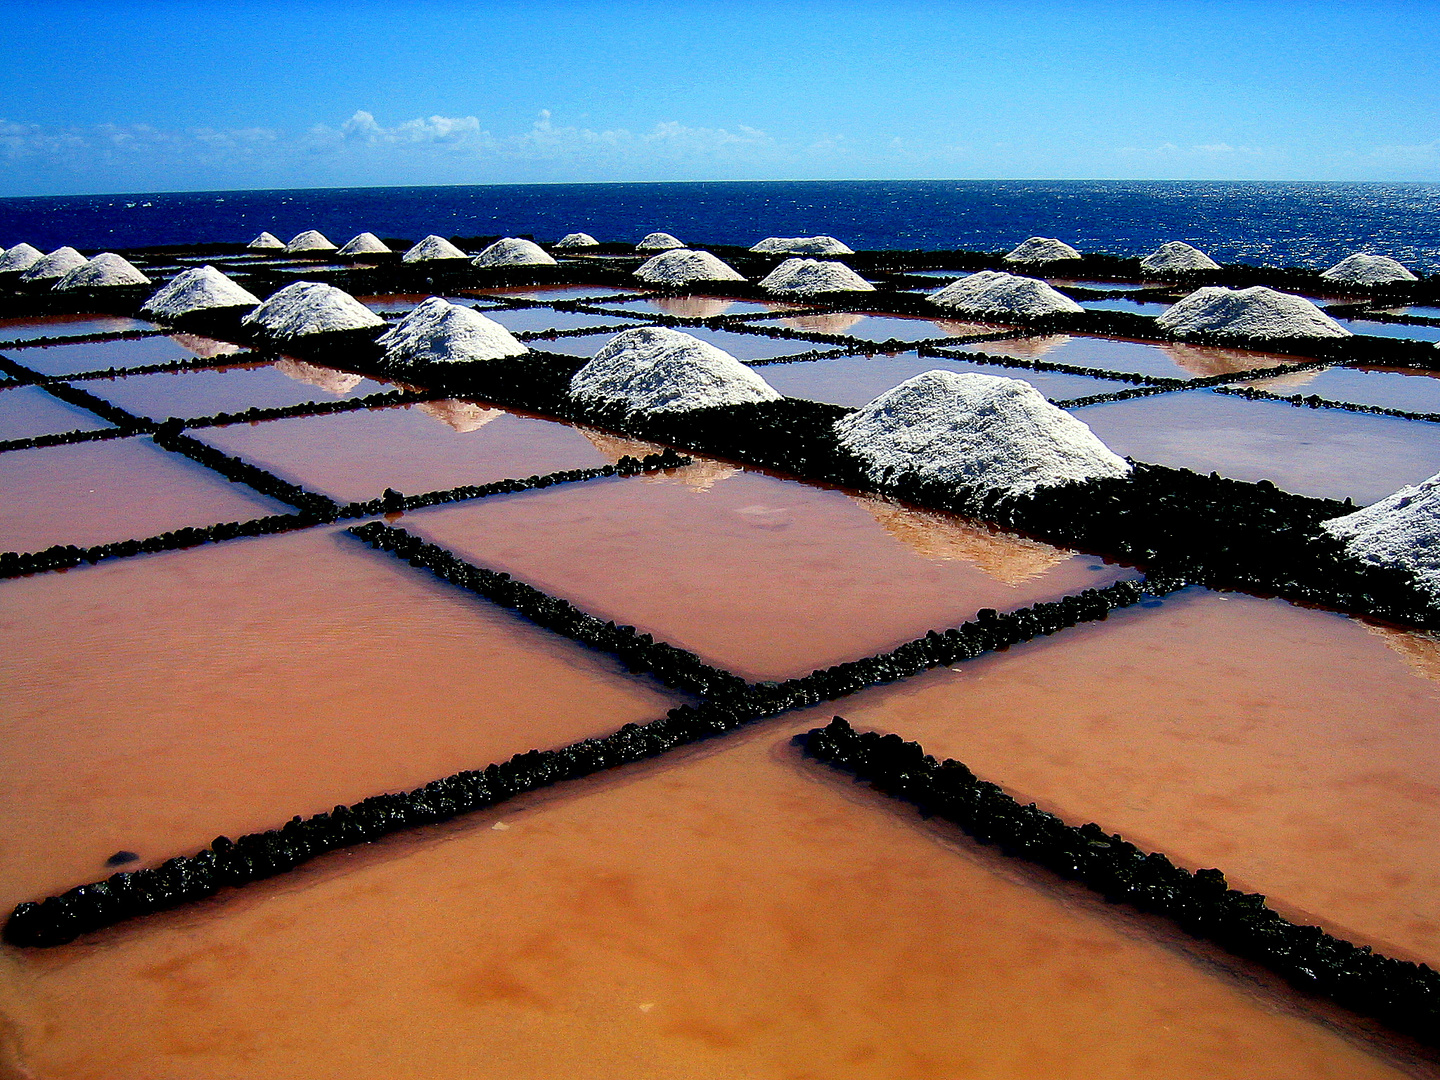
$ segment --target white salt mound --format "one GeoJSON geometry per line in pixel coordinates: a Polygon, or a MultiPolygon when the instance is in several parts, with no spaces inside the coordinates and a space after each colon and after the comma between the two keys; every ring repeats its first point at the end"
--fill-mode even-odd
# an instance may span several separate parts
{"type": "Polygon", "coordinates": [[[784,260],[760,282],[760,287],[770,293],[780,295],[811,296],[834,293],[875,291],[875,287],[842,262],[797,258],[784,260]]]}
{"type": "Polygon", "coordinates": [[[347,293],[327,284],[301,281],[289,285],[273,294],[242,320],[243,325],[255,327],[269,337],[282,340],[317,334],[352,330],[385,325],[383,320],[347,293]]]}
{"type": "Polygon", "coordinates": [[[1198,335],[1242,339],[1337,338],[1352,335],[1309,300],[1260,286],[1237,290],[1214,286],[1197,289],[1156,318],[1156,326],[1181,338],[1198,335]]]}
{"type": "Polygon", "coordinates": [[[1081,254],[1074,248],[1056,239],[1039,237],[1031,237],[1010,252],[1005,257],[1005,261],[1015,263],[1046,263],[1065,260],[1073,260],[1082,258],[1081,254]]]}
{"type": "Polygon", "coordinates": [[[250,250],[283,250],[285,246],[284,242],[268,231],[264,231],[253,239],[246,247],[250,250]]]}
{"type": "Polygon", "coordinates": [[[1357,253],[1344,259],[1327,270],[1321,276],[1323,280],[1352,284],[1372,285],[1400,281],[1414,281],[1418,278],[1398,261],[1385,256],[1357,253]]]}
{"type": "Polygon", "coordinates": [[[1011,496],[1068,483],[1128,475],[1131,466],[1108,449],[1083,422],[1050,404],[1033,386],[1021,380],[981,374],[931,370],[908,380],[835,423],[838,440],[864,463],[869,477],[881,483],[908,475],[1011,496]]]}
{"type": "Polygon", "coordinates": [[[1140,261],[1141,269],[1153,272],[1182,272],[1220,269],[1219,264],[1198,249],[1191,245],[1180,241],[1172,241],[1161,245],[1158,249],[1140,261]]]}
{"type": "Polygon", "coordinates": [[[35,261],[21,276],[21,282],[51,281],[60,279],[77,267],[85,264],[88,260],[72,247],[65,246],[55,250],[35,261]]]}
{"type": "Polygon", "coordinates": [[[98,254],[92,259],[66,273],[54,286],[58,290],[69,290],[91,288],[102,288],[151,284],[150,279],[126,259],[117,254],[107,252],[98,254]]]}
{"type": "Polygon", "coordinates": [[[482,250],[471,264],[477,267],[497,267],[527,265],[556,265],[555,260],[536,244],[528,240],[517,238],[501,238],[482,250]]]}
{"type": "Polygon", "coordinates": [[[981,271],[957,280],[930,296],[931,302],[948,311],[975,317],[1015,317],[1034,318],[1059,314],[1081,313],[1084,309],[1071,298],[1059,292],[1044,281],[997,271],[981,271]]]}
{"type": "Polygon", "coordinates": [[[554,244],[555,249],[569,249],[586,248],[599,246],[599,242],[591,235],[581,232],[567,234],[554,244]]]}
{"type": "Polygon", "coordinates": [[[1440,602],[1440,474],[1413,486],[1407,486],[1374,504],[1351,514],[1325,522],[1323,529],[1344,541],[1347,552],[1359,560],[1379,566],[1397,567],[1410,573],[1434,601],[1440,602]]]}
{"type": "Polygon", "coordinates": [[[727,264],[709,252],[681,248],[664,252],[647,260],[634,273],[635,277],[648,284],[666,286],[675,286],[708,281],[746,281],[744,277],[727,264]]]}
{"type": "Polygon", "coordinates": [[[769,237],[752,246],[749,250],[753,253],[766,254],[822,255],[837,255],[854,254],[853,249],[837,239],[827,235],[809,237],[769,237]]]}
{"type": "Polygon", "coordinates": [[[662,232],[653,232],[646,235],[636,246],[637,251],[661,251],[681,248],[685,246],[679,239],[670,234],[662,232]]]}
{"type": "Polygon", "coordinates": [[[782,396],[752,370],[719,348],[680,331],[659,327],[640,327],[617,334],[595,357],[575,374],[570,385],[571,396],[582,405],[621,405],[627,413],[658,412],[681,412],[728,405],[780,400],[782,396]]]}
{"type": "Polygon", "coordinates": [[[378,339],[390,361],[407,365],[485,360],[522,355],[529,351],[505,327],[470,308],[432,296],[416,307],[397,325],[378,339]]]}
{"type": "Polygon", "coordinates": [[[341,256],[352,256],[368,254],[388,254],[391,250],[374,234],[370,232],[363,232],[353,238],[340,248],[337,254],[341,256]]]}
{"type": "Polygon", "coordinates": [[[402,262],[411,263],[457,259],[470,259],[471,256],[446,239],[432,233],[408,249],[402,257],[402,262]]]}
{"type": "Polygon", "coordinates": [[[313,252],[328,252],[336,250],[336,246],[327,238],[317,230],[308,230],[296,235],[283,249],[290,254],[313,252]]]}
{"type": "Polygon", "coordinates": [[[229,309],[242,307],[253,308],[261,304],[258,298],[211,265],[205,265],[183,271],[149,298],[142,307],[142,312],[162,320],[171,320],[196,312],[229,309]]]}
{"type": "Polygon", "coordinates": [[[29,269],[43,257],[43,253],[27,243],[22,243],[5,251],[0,258],[0,273],[8,273],[21,272],[29,269]]]}

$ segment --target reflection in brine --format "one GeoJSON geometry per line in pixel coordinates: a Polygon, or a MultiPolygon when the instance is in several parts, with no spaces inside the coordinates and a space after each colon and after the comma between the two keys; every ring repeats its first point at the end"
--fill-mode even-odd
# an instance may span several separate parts
{"type": "Polygon", "coordinates": [[[208,358],[235,354],[241,350],[241,346],[231,342],[219,340],[200,335],[181,333],[176,333],[169,336],[179,345],[197,357],[208,358]]]}
{"type": "Polygon", "coordinates": [[[665,313],[678,318],[711,318],[725,313],[732,306],[733,301],[722,298],[703,296],[671,296],[657,295],[649,299],[648,303],[665,313]]]}
{"type": "Polygon", "coordinates": [[[1264,368],[1269,368],[1297,362],[1295,358],[1282,357],[1267,353],[1205,345],[1199,345],[1177,342],[1159,343],[1160,348],[1179,366],[1197,377],[1208,377],[1264,368]]]}
{"type": "Polygon", "coordinates": [[[994,342],[988,342],[976,347],[980,352],[989,355],[1019,359],[1037,359],[1070,342],[1071,338],[1067,335],[1049,335],[1040,337],[1023,338],[994,342]]]}
{"type": "Polygon", "coordinates": [[[1397,654],[1415,674],[1440,683],[1440,636],[1378,624],[1364,623],[1367,629],[1397,654]]]}
{"type": "Polygon", "coordinates": [[[504,409],[488,408],[472,402],[454,399],[422,402],[417,405],[419,410],[446,424],[458,433],[470,432],[485,426],[505,414],[504,409]]]}
{"type": "Polygon", "coordinates": [[[848,329],[864,319],[866,315],[849,312],[836,312],[794,317],[780,320],[780,325],[804,332],[838,335],[844,334],[848,329]]]}
{"type": "MultiPolygon", "coordinates": [[[[712,458],[692,455],[692,465],[641,475],[640,480],[647,483],[679,483],[698,493],[709,491],[717,482],[742,471],[740,467],[712,458]]],[[[649,442],[624,438],[592,428],[577,425],[577,430],[603,455],[615,464],[624,456],[641,459],[648,455],[663,453],[665,447],[649,442]]]]}
{"type": "Polygon", "coordinates": [[[364,380],[362,375],[327,367],[286,356],[275,362],[274,369],[292,379],[316,387],[337,396],[343,396],[364,380]]]}

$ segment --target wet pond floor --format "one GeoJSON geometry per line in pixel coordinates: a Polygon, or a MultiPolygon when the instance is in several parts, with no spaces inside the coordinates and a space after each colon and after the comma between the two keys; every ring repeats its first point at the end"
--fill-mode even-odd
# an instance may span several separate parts
{"type": "Polygon", "coordinates": [[[88,410],[61,401],[38,387],[21,385],[5,388],[0,394],[0,441],[24,439],[72,431],[104,429],[112,426],[88,410]]]}
{"type": "Polygon", "coordinates": [[[961,347],[968,351],[1013,358],[1042,360],[1049,362],[1164,379],[1191,379],[1291,365],[1305,359],[1256,351],[1179,343],[1155,343],[1086,336],[1051,335],[1044,337],[981,343],[961,347]]]}

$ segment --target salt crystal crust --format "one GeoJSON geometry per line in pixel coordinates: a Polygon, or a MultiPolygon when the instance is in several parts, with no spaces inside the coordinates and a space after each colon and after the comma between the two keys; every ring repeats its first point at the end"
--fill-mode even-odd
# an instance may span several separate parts
{"type": "Polygon", "coordinates": [[[1153,272],[1188,272],[1220,269],[1219,265],[1206,254],[1189,244],[1179,241],[1172,241],[1161,245],[1158,249],[1140,261],[1141,269],[1153,272]]]}
{"type": "Polygon", "coordinates": [[[317,334],[354,330],[385,325],[384,321],[347,293],[327,284],[301,281],[289,285],[273,294],[241,321],[244,325],[254,327],[273,339],[284,340],[317,334]]]}
{"type": "Polygon", "coordinates": [[[364,232],[352,238],[336,253],[341,256],[353,256],[367,254],[388,254],[392,251],[374,234],[370,232],[364,232]]]}
{"type": "Polygon", "coordinates": [[[407,250],[402,257],[402,262],[411,263],[457,259],[468,259],[472,257],[449,241],[435,234],[430,234],[407,250]]]}
{"type": "Polygon", "coordinates": [[[1056,290],[1044,281],[997,271],[981,271],[959,279],[930,296],[931,302],[947,311],[974,317],[1014,317],[1035,318],[1060,314],[1082,313],[1084,309],[1072,299],[1056,290]]]}
{"type": "Polygon", "coordinates": [[[64,246],[51,252],[33,263],[21,276],[21,282],[57,281],[77,267],[88,261],[75,248],[64,246]]]}
{"type": "Polygon", "coordinates": [[[1071,246],[1053,238],[1031,237],[1015,248],[1005,256],[1005,261],[1015,263],[1045,263],[1082,258],[1081,253],[1071,246]]]}
{"type": "Polygon", "coordinates": [[[1196,290],[1155,319],[1157,327],[1181,338],[1199,336],[1253,340],[1307,338],[1340,338],[1352,335],[1309,300],[1260,286],[1237,290],[1211,286],[1196,290]]]}
{"type": "Polygon", "coordinates": [[[496,267],[530,265],[556,265],[555,260],[536,244],[528,240],[517,238],[501,238],[482,250],[471,264],[477,267],[496,267]]]}
{"type": "Polygon", "coordinates": [[[755,244],[749,249],[752,253],[767,254],[821,255],[839,255],[854,254],[853,249],[836,238],[826,235],[809,237],[769,237],[755,244]]]}
{"type": "Polygon", "coordinates": [[[1440,602],[1440,474],[1414,485],[1407,486],[1374,504],[1351,514],[1331,520],[1323,525],[1325,531],[1344,541],[1346,550],[1355,558],[1373,565],[1398,568],[1410,574],[1435,602],[1440,602]]]}
{"type": "Polygon", "coordinates": [[[555,249],[569,249],[586,248],[599,246],[599,242],[591,235],[581,232],[567,234],[553,245],[555,249]]]}
{"type": "Polygon", "coordinates": [[[681,248],[685,246],[679,239],[670,234],[662,232],[653,232],[646,235],[636,246],[638,251],[661,251],[681,248]]]}
{"type": "Polygon", "coordinates": [[[131,263],[118,254],[106,252],[97,255],[83,264],[67,272],[54,286],[58,290],[69,290],[140,285],[151,284],[150,279],[131,263]]]}
{"type": "Polygon", "coordinates": [[[308,230],[296,235],[285,247],[286,253],[293,254],[311,252],[328,252],[336,250],[336,246],[318,230],[308,230]]]}
{"type": "Polygon", "coordinates": [[[432,296],[413,309],[400,323],[379,338],[377,343],[385,349],[386,358],[394,363],[407,365],[485,360],[524,355],[529,351],[508,329],[471,308],[451,303],[440,297],[432,296]]]}
{"type": "Polygon", "coordinates": [[[195,312],[257,307],[261,302],[258,298],[211,265],[205,265],[183,271],[149,298],[142,307],[142,312],[162,320],[172,320],[195,312]]]}
{"type": "Polygon", "coordinates": [[[0,273],[8,273],[21,272],[29,269],[43,257],[43,253],[28,243],[20,243],[4,252],[0,259],[0,273]]]}
{"type": "Polygon", "coordinates": [[[268,231],[264,231],[253,239],[246,247],[250,250],[283,250],[285,246],[284,242],[268,231]]]}
{"type": "Polygon", "coordinates": [[[1418,278],[1402,264],[1393,258],[1378,255],[1359,253],[1347,257],[1321,274],[1323,280],[1350,284],[1373,285],[1401,281],[1414,281],[1418,278]]]}
{"type": "Polygon", "coordinates": [[[765,291],[778,295],[811,296],[834,293],[875,291],[874,286],[842,262],[798,258],[784,260],[759,283],[765,291]]]}
{"type": "Polygon", "coordinates": [[[663,327],[641,327],[619,333],[571,379],[570,394],[579,403],[592,406],[621,406],[627,413],[682,412],[721,406],[780,400],[782,396],[752,370],[721,349],[685,333],[663,327]]]}
{"type": "Polygon", "coordinates": [[[1059,485],[1129,475],[1130,465],[1107,448],[1082,421],[1050,404],[1039,391],[1023,380],[980,374],[933,370],[911,378],[835,424],[840,443],[864,463],[868,477],[877,482],[891,482],[905,476],[963,486],[975,492],[1016,496],[1059,485]]]}
{"type": "Polygon", "coordinates": [[[727,264],[709,252],[681,248],[664,252],[649,259],[634,272],[635,277],[648,284],[664,286],[676,286],[709,281],[746,281],[744,277],[727,264]]]}

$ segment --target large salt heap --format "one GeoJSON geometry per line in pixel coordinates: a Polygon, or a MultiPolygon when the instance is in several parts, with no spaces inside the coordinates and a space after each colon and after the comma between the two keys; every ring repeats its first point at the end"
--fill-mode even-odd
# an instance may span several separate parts
{"type": "Polygon", "coordinates": [[[589,248],[599,246],[599,242],[591,235],[581,232],[567,234],[553,245],[555,249],[564,250],[589,248]]]}
{"type": "Polygon", "coordinates": [[[875,291],[874,286],[842,262],[798,258],[784,260],[759,283],[762,289],[776,295],[813,296],[838,293],[875,291]]]}
{"type": "Polygon", "coordinates": [[[151,284],[150,279],[131,263],[120,255],[108,252],[104,252],[69,271],[53,286],[58,290],[70,290],[142,285],[151,284]]]}
{"type": "Polygon", "coordinates": [[[4,252],[0,259],[0,273],[18,273],[28,270],[43,258],[43,253],[28,243],[20,243],[4,252]]]}
{"type": "Polygon", "coordinates": [[[648,284],[660,286],[681,286],[699,282],[746,281],[744,277],[727,264],[709,252],[681,248],[664,252],[647,260],[634,273],[635,277],[648,284]]]}
{"type": "Polygon", "coordinates": [[[931,370],[908,380],[835,423],[840,443],[864,463],[867,475],[876,482],[892,482],[903,477],[960,485],[975,493],[1013,496],[1070,483],[1129,475],[1130,465],[1107,448],[1083,422],[1051,404],[1031,384],[1020,380],[984,374],[931,370]]]}
{"type": "Polygon", "coordinates": [[[1204,253],[1190,244],[1179,241],[1172,241],[1161,245],[1158,249],[1140,261],[1141,268],[1147,271],[1158,273],[1178,273],[1215,270],[1220,268],[1219,264],[1204,253]]]}
{"type": "Polygon", "coordinates": [[[653,232],[646,235],[636,246],[637,251],[662,251],[682,248],[685,246],[682,241],[670,234],[662,232],[653,232]]]}
{"type": "Polygon", "coordinates": [[[528,351],[505,327],[470,308],[432,296],[413,309],[401,322],[376,341],[385,349],[387,361],[403,365],[476,361],[523,355],[528,351]]]}
{"type": "Polygon", "coordinates": [[[808,237],[769,237],[755,244],[749,249],[752,253],[763,254],[821,255],[839,255],[854,254],[854,250],[836,238],[826,235],[808,237]]]}
{"type": "Polygon", "coordinates": [[[1084,309],[1072,299],[1056,290],[1044,281],[997,271],[981,271],[957,280],[929,297],[931,302],[947,311],[974,317],[1004,318],[1009,317],[1030,319],[1056,315],[1082,313],[1084,309]]]}
{"type": "Polygon", "coordinates": [[[351,257],[367,255],[390,254],[392,250],[372,232],[363,232],[353,238],[340,248],[336,255],[347,257],[351,257]]]}
{"type": "Polygon", "coordinates": [[[555,260],[535,243],[526,239],[506,237],[496,241],[481,251],[471,263],[477,267],[498,267],[540,265],[556,265],[555,260]]]}
{"type": "Polygon", "coordinates": [[[1397,260],[1385,256],[1357,253],[1342,260],[1320,275],[1323,280],[1344,284],[1375,285],[1401,281],[1414,281],[1418,278],[1397,260]]]}
{"type": "Polygon", "coordinates": [[[20,281],[27,283],[57,281],[74,269],[85,264],[88,260],[72,247],[64,246],[49,253],[33,263],[21,276],[20,281]]]}
{"type": "Polygon", "coordinates": [[[1197,336],[1244,340],[1347,337],[1352,335],[1309,300],[1260,286],[1237,290],[1213,286],[1197,289],[1155,319],[1157,327],[1181,338],[1197,336]]]}
{"type": "Polygon", "coordinates": [[[247,250],[266,251],[283,250],[285,246],[284,242],[268,231],[263,231],[247,245],[247,250]]]}
{"type": "Polygon", "coordinates": [[[336,251],[336,246],[330,240],[317,230],[308,230],[298,234],[283,248],[287,254],[317,253],[336,251]]]}
{"type": "Polygon", "coordinates": [[[183,271],[150,297],[142,307],[141,312],[166,322],[200,312],[208,313],[221,311],[253,308],[261,304],[258,298],[211,265],[205,265],[183,271]]]}
{"type": "Polygon", "coordinates": [[[680,331],[659,327],[640,327],[618,333],[595,357],[575,374],[570,385],[571,396],[580,404],[591,406],[619,406],[628,414],[656,412],[682,412],[722,406],[781,400],[781,395],[749,368],[723,350],[680,331]]]}
{"type": "Polygon", "coordinates": [[[384,321],[346,292],[327,284],[301,281],[287,286],[273,294],[242,320],[243,325],[251,327],[268,337],[277,340],[288,340],[304,336],[384,326],[384,321]]]}
{"type": "Polygon", "coordinates": [[[1035,264],[1082,259],[1081,253],[1071,246],[1053,238],[1031,237],[1004,256],[1005,261],[1012,263],[1035,264]]]}
{"type": "Polygon", "coordinates": [[[1374,504],[1351,514],[1328,521],[1323,526],[1326,532],[1344,541],[1347,552],[1357,559],[1373,565],[1398,568],[1410,574],[1435,602],[1440,603],[1440,474],[1413,486],[1407,486],[1374,504]]]}
{"type": "Polygon", "coordinates": [[[407,250],[402,257],[403,262],[412,263],[458,259],[470,259],[471,256],[446,239],[434,234],[430,234],[407,250]]]}

